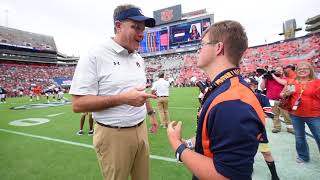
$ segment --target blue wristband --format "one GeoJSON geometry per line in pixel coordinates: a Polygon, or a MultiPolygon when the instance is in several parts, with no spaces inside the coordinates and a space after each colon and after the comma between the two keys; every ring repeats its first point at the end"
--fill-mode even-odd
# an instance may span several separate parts
{"type": "Polygon", "coordinates": [[[182,152],[186,149],[187,149],[187,146],[185,144],[181,144],[177,149],[175,153],[176,157],[177,160],[181,162],[182,162],[180,157],[181,157],[182,152]]]}

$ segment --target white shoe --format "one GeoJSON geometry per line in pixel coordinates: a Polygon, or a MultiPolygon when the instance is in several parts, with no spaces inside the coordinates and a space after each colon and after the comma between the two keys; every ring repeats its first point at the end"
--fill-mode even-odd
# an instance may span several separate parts
{"type": "Polygon", "coordinates": [[[94,130],[90,130],[88,133],[89,136],[92,136],[94,134],[94,130]]]}
{"type": "Polygon", "coordinates": [[[77,133],[77,135],[81,135],[79,136],[83,135],[83,130],[79,130],[77,133]]]}

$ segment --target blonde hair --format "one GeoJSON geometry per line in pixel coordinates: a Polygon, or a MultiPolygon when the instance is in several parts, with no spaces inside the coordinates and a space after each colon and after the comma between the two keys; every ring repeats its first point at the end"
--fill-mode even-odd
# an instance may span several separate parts
{"type": "Polygon", "coordinates": [[[316,76],[314,69],[310,63],[308,62],[301,62],[297,64],[295,72],[296,74],[296,79],[298,80],[302,79],[298,76],[298,73],[297,73],[300,66],[306,65],[309,69],[310,71],[310,73],[308,77],[311,81],[312,80],[317,79],[316,76]]]}

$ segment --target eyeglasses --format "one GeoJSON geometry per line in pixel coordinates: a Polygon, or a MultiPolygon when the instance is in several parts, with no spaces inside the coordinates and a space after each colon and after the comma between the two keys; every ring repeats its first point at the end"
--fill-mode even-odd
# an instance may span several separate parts
{"type": "Polygon", "coordinates": [[[209,45],[213,45],[218,43],[221,41],[212,41],[208,42],[200,42],[198,46],[198,50],[201,50],[204,46],[209,45]]]}
{"type": "Polygon", "coordinates": [[[309,68],[298,68],[297,71],[301,71],[304,70],[302,71],[311,70],[309,68]]]}

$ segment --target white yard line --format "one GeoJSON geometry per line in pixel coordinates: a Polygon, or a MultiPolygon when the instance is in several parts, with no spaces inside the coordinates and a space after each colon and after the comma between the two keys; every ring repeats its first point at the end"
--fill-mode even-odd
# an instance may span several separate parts
{"type": "Polygon", "coordinates": [[[47,117],[53,117],[58,116],[66,113],[58,113],[56,114],[47,115],[47,117]]]}
{"type": "MultiPolygon", "coordinates": [[[[35,135],[21,132],[4,129],[1,129],[0,127],[0,131],[12,134],[20,135],[30,137],[44,140],[57,142],[74,145],[84,147],[93,149],[93,145],[85,144],[71,141],[59,139],[42,136],[35,135]]],[[[154,155],[150,155],[150,158],[153,159],[161,160],[169,162],[173,162],[177,163],[177,160],[172,158],[160,156],[154,155]]]]}

